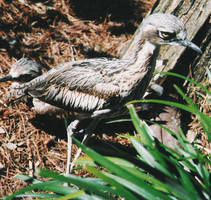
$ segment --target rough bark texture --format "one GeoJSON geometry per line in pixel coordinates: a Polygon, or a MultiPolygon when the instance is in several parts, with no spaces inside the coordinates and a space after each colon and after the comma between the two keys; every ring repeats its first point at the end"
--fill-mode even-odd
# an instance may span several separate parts
{"type": "MultiPolygon", "coordinates": [[[[210,56],[210,38],[211,32],[210,27],[211,19],[210,21],[211,4],[211,0],[184,0],[186,1],[180,0],[169,1],[163,0],[158,0],[148,14],[160,12],[165,13],[170,13],[175,15],[182,19],[185,24],[188,31],[188,39],[192,40],[199,46],[200,46],[203,52],[203,55],[198,55],[194,52],[192,50],[188,50],[189,61],[187,62],[188,59],[186,57],[186,62],[183,62],[182,72],[188,71],[188,64],[194,64],[194,66],[197,66],[196,73],[197,81],[204,75],[205,71],[205,67],[208,63],[210,56]]],[[[156,69],[157,72],[173,70],[178,64],[181,59],[182,55],[186,54],[185,48],[180,48],[173,46],[168,45],[161,48],[159,59],[156,69]]],[[[123,58],[129,56],[132,51],[137,40],[136,37],[136,32],[131,41],[129,48],[126,49],[122,55],[123,58]]],[[[164,80],[161,75],[157,75],[152,78],[158,83],[162,83],[164,80]]]]}
{"type": "MultiPolygon", "coordinates": [[[[193,78],[197,81],[201,81],[204,77],[206,72],[206,66],[210,67],[210,62],[211,53],[210,49],[211,43],[211,27],[210,25],[211,21],[210,17],[211,7],[211,0],[175,0],[171,1],[159,0],[154,4],[154,6],[148,14],[157,13],[157,12],[174,14],[180,18],[186,26],[188,39],[191,40],[201,48],[204,54],[200,55],[189,49],[167,45],[166,46],[162,46],[156,67],[156,72],[171,71],[193,78]]],[[[157,121],[164,122],[166,126],[175,132],[179,133],[179,126],[185,127],[189,122],[187,116],[181,115],[181,111],[175,108],[165,106],[155,119],[157,121]]],[[[164,87],[164,94],[161,98],[163,99],[177,101],[179,97],[178,97],[173,90],[173,84],[175,83],[181,87],[184,81],[167,76],[165,75],[157,74],[153,76],[152,82],[158,83],[164,87]]],[[[170,147],[174,148],[177,143],[177,140],[165,130],[156,125],[152,125],[151,127],[156,137],[165,144],[170,147]]],[[[136,44],[137,38],[137,34],[135,33],[129,44],[129,47],[124,49],[121,54],[121,57],[127,58],[131,53],[136,44]]],[[[150,110],[155,110],[156,106],[150,110]]]]}

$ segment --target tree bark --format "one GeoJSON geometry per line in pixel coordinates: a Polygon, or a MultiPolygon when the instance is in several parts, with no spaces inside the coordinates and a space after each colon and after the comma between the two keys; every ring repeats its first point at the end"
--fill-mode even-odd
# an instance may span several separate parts
{"type": "MultiPolygon", "coordinates": [[[[156,72],[171,71],[188,76],[189,75],[197,81],[201,81],[205,77],[206,67],[210,67],[211,63],[211,23],[210,13],[211,11],[211,0],[174,0],[170,1],[162,0],[158,0],[148,14],[157,13],[170,13],[180,18],[184,23],[187,29],[187,36],[189,40],[191,40],[201,48],[203,53],[200,55],[190,49],[186,49],[183,47],[177,47],[168,45],[162,46],[160,52],[156,66],[156,72]]],[[[165,123],[167,127],[175,132],[179,133],[179,127],[182,126],[187,128],[188,121],[186,121],[185,117],[181,116],[181,111],[173,107],[165,106],[161,112],[156,116],[153,117],[154,119],[165,123]]],[[[157,73],[153,75],[151,83],[148,87],[150,90],[150,86],[153,82],[163,86],[164,90],[164,95],[160,98],[169,100],[169,97],[174,97],[172,101],[177,101],[179,98],[173,88],[173,84],[175,83],[181,87],[185,81],[171,77],[157,73]]],[[[165,130],[156,125],[151,125],[151,129],[152,129],[155,137],[171,148],[175,148],[177,141],[174,137],[165,130]]],[[[128,47],[123,50],[120,57],[125,58],[130,56],[135,47],[138,35],[136,32],[130,42],[128,47]]],[[[150,112],[152,112],[162,105],[151,106],[150,112]]]]}
{"type": "MultiPolygon", "coordinates": [[[[188,39],[194,41],[203,51],[203,55],[198,55],[193,51],[188,49],[190,58],[189,64],[196,66],[201,69],[195,69],[197,79],[200,80],[200,78],[204,76],[205,72],[205,67],[208,63],[210,56],[210,25],[211,21],[210,17],[211,7],[211,0],[176,0],[170,1],[162,0],[158,0],[148,14],[150,14],[159,12],[164,13],[170,13],[175,15],[179,17],[184,23],[187,29],[188,39]]],[[[156,72],[167,71],[173,70],[175,68],[183,54],[186,52],[184,47],[180,48],[173,46],[166,45],[162,47],[160,53],[157,64],[156,68],[156,72]]],[[[129,46],[121,53],[121,57],[125,58],[129,56],[133,50],[137,40],[137,35],[136,32],[130,42],[129,46]]],[[[166,76],[162,75],[153,75],[153,81],[160,84],[164,81],[166,76]]],[[[183,63],[182,71],[187,71],[189,66],[183,63]]]]}

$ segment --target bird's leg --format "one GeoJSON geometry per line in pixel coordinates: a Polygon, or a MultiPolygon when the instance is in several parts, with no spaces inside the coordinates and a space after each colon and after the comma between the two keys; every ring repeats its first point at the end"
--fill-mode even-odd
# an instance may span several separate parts
{"type": "MultiPolygon", "coordinates": [[[[99,121],[100,120],[96,120],[96,119],[94,120],[90,123],[85,131],[84,136],[82,142],[84,144],[86,144],[93,131],[96,127],[99,121]]],[[[77,152],[71,164],[70,168],[70,172],[71,172],[75,164],[75,162],[79,157],[82,151],[82,150],[80,147],[77,151],[77,152]]]]}
{"type": "MultiPolygon", "coordinates": [[[[77,151],[75,156],[74,157],[73,161],[71,162],[70,169],[70,174],[75,164],[75,162],[79,157],[82,151],[82,150],[80,147],[77,151]]],[[[85,145],[88,140],[90,135],[86,134],[85,134],[82,141],[83,145],[84,143],[85,145]]]]}
{"type": "Polygon", "coordinates": [[[70,174],[71,170],[70,165],[71,161],[72,147],[72,136],[77,128],[78,124],[79,124],[79,120],[75,120],[69,124],[67,128],[67,136],[68,148],[67,159],[66,174],[66,175],[70,174]]]}

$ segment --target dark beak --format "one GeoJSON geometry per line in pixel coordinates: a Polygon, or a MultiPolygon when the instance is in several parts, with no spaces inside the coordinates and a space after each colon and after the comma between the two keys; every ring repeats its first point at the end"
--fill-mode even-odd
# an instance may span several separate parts
{"type": "Polygon", "coordinates": [[[4,82],[9,81],[13,79],[11,75],[6,75],[8,76],[5,76],[1,78],[0,77],[0,82],[4,82]]]}
{"type": "Polygon", "coordinates": [[[189,40],[187,39],[183,40],[181,40],[180,43],[182,45],[192,49],[197,52],[197,53],[202,54],[202,52],[200,48],[189,40]]]}

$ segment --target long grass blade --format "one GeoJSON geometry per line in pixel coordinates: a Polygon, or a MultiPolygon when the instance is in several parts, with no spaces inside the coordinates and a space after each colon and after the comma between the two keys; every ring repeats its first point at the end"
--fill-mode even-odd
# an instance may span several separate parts
{"type": "Polygon", "coordinates": [[[48,177],[51,178],[58,180],[62,182],[66,182],[77,185],[77,186],[94,194],[99,195],[106,198],[107,199],[111,199],[110,195],[107,193],[104,192],[107,191],[111,193],[113,193],[113,189],[112,188],[105,185],[104,183],[100,184],[99,184],[98,180],[97,182],[93,181],[90,181],[90,179],[83,178],[76,176],[71,175],[65,176],[55,172],[48,170],[43,169],[40,171],[40,175],[44,177],[48,177]]]}
{"type": "Polygon", "coordinates": [[[203,128],[208,135],[208,138],[210,142],[211,140],[211,125],[210,127],[211,121],[211,117],[208,116],[198,110],[194,109],[190,106],[184,105],[180,103],[163,100],[149,99],[145,99],[143,100],[137,100],[129,102],[128,104],[137,103],[142,103],[146,102],[157,103],[171,106],[175,106],[176,107],[184,110],[199,116],[201,120],[199,121],[203,122],[201,124],[203,128]]]}
{"type": "Polygon", "coordinates": [[[209,90],[204,86],[200,83],[190,78],[177,73],[169,72],[159,72],[159,74],[164,74],[177,77],[182,79],[185,80],[186,80],[201,88],[205,93],[206,91],[206,93],[211,95],[211,91],[209,90]]]}
{"type": "Polygon", "coordinates": [[[12,199],[17,196],[19,195],[19,196],[27,192],[31,191],[35,189],[46,190],[48,190],[62,194],[67,193],[65,192],[69,193],[71,192],[71,188],[64,188],[63,186],[59,187],[58,185],[58,181],[46,181],[48,182],[44,182],[30,185],[31,186],[27,186],[23,188],[9,196],[6,197],[6,200],[8,200],[12,199]],[[57,185],[57,187],[55,187],[53,186],[57,185]]]}
{"type": "Polygon", "coordinates": [[[156,161],[156,157],[153,156],[140,142],[133,138],[131,138],[131,141],[133,145],[137,151],[146,163],[150,165],[152,167],[156,169],[157,169],[170,177],[172,177],[172,174],[162,165],[156,161]]]}
{"type": "Polygon", "coordinates": [[[115,194],[123,197],[127,199],[136,200],[138,200],[138,198],[123,186],[127,186],[126,185],[124,185],[124,184],[120,182],[120,183],[115,180],[116,179],[111,178],[107,175],[102,172],[101,172],[90,166],[86,166],[87,170],[96,176],[100,178],[106,182],[112,185],[115,190],[115,194]]]}
{"type": "Polygon", "coordinates": [[[146,128],[143,123],[141,123],[139,118],[133,105],[131,104],[127,104],[127,106],[129,110],[130,115],[134,126],[137,132],[140,134],[142,143],[143,143],[148,146],[153,145],[154,139],[152,136],[153,135],[148,134],[146,128]]]}
{"type": "Polygon", "coordinates": [[[184,171],[181,167],[177,166],[177,168],[180,174],[182,184],[186,190],[189,195],[188,198],[189,199],[191,200],[196,199],[200,200],[201,199],[198,194],[196,189],[193,185],[191,180],[187,172],[184,171]]]}
{"type": "Polygon", "coordinates": [[[55,199],[58,200],[66,200],[73,199],[74,197],[74,199],[80,196],[85,194],[86,193],[82,190],[79,190],[79,191],[69,194],[66,195],[55,199]]]}
{"type": "Polygon", "coordinates": [[[110,171],[123,178],[125,178],[129,181],[140,186],[143,190],[142,196],[147,199],[154,199],[159,197],[160,198],[166,200],[164,199],[169,199],[164,194],[156,190],[149,185],[145,182],[139,179],[131,173],[128,172],[128,171],[121,167],[113,163],[96,152],[82,144],[77,140],[74,138],[73,138],[75,143],[82,148],[82,150],[86,153],[93,159],[100,164],[105,167],[110,171]]]}

